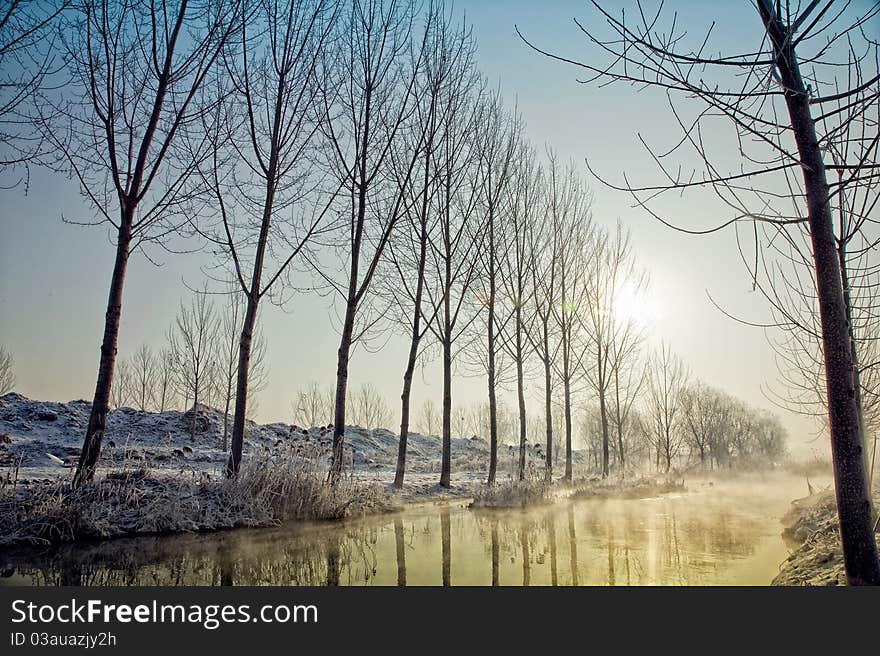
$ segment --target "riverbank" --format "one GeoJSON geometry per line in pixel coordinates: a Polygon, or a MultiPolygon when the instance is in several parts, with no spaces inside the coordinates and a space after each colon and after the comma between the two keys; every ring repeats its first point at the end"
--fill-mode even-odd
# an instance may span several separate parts
{"type": "Polygon", "coordinates": [[[24,545],[49,545],[99,539],[192,532],[207,532],[237,528],[265,528],[291,520],[337,520],[369,513],[387,512],[395,507],[380,487],[345,477],[334,486],[329,485],[324,474],[307,461],[282,452],[260,462],[246,462],[236,479],[154,470],[145,465],[103,473],[93,482],[74,490],[67,480],[42,480],[20,485],[4,485],[0,494],[0,547],[24,545]]]}
{"type": "MultiPolygon", "coordinates": [[[[783,518],[783,537],[795,548],[780,568],[780,573],[772,580],[772,585],[789,586],[828,586],[847,585],[841,546],[835,496],[831,489],[792,502],[791,508],[783,518]]],[[[875,498],[875,508],[880,504],[880,495],[875,498]]]]}

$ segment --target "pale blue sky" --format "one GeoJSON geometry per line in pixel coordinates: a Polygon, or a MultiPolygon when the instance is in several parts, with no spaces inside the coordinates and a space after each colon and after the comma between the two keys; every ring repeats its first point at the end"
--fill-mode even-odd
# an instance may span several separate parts
{"type": "MultiPolygon", "coordinates": [[[[64,400],[92,397],[113,251],[104,227],[86,228],[63,224],[60,217],[90,218],[71,180],[34,170],[27,197],[19,190],[0,192],[0,340],[15,353],[18,391],[33,398],[64,400]]],[[[597,88],[576,83],[577,71],[532,52],[515,36],[514,23],[538,44],[576,57],[587,49],[571,18],[589,16],[585,2],[562,0],[543,2],[484,0],[459,1],[456,6],[467,11],[479,42],[479,65],[492,82],[498,81],[509,101],[517,103],[534,144],[556,147],[562,158],[582,163],[585,156],[611,178],[623,171],[654,180],[635,134],[678,134],[658,96],[624,87],[597,88]]],[[[627,198],[590,180],[595,193],[594,217],[609,227],[619,218],[631,231],[635,253],[652,278],[652,303],[660,309],[651,329],[653,340],[667,339],[698,377],[760,407],[771,407],[760,388],[776,377],[773,355],[761,331],[736,324],[710,305],[706,290],[735,313],[752,318],[766,318],[766,307],[751,290],[748,276],[738,258],[732,232],[693,238],[669,230],[629,203],[627,198]]],[[[327,298],[298,295],[284,310],[268,305],[261,318],[268,341],[269,385],[260,398],[259,420],[290,420],[290,401],[296,389],[313,379],[328,385],[333,381],[338,336],[329,324],[327,298]]],[[[164,266],[157,268],[138,255],[133,258],[126,283],[120,354],[127,357],[143,342],[159,345],[185,291],[181,281],[200,287],[203,256],[163,256],[164,266]]],[[[709,23],[709,12],[725,28],[716,43],[756,49],[761,35],[757,11],[747,3],[716,3],[674,2],[697,30],[709,23]]],[[[405,351],[402,341],[394,337],[378,355],[358,350],[351,365],[351,383],[373,381],[387,397],[396,419],[405,351]]],[[[716,201],[676,207],[676,215],[683,223],[710,224],[725,213],[716,201]]],[[[440,373],[432,365],[416,380],[415,408],[429,395],[440,401],[440,373]]],[[[824,446],[824,439],[806,446],[809,422],[780,411],[798,451],[824,446]]],[[[484,401],[484,379],[470,378],[455,386],[456,404],[484,401]]]]}

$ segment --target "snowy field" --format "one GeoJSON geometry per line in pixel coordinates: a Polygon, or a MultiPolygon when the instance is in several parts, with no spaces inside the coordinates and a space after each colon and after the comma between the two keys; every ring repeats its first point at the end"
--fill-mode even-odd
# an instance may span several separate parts
{"type": "MultiPolygon", "coordinates": [[[[124,407],[109,413],[100,466],[104,470],[148,464],[151,468],[184,473],[196,470],[212,475],[222,475],[226,458],[223,448],[223,412],[201,405],[197,413],[174,411],[151,413],[124,407]],[[195,438],[190,432],[194,416],[196,424],[195,438]]],[[[17,477],[19,483],[37,480],[71,476],[80,452],[91,404],[83,399],[62,403],[30,400],[16,392],[0,397],[0,465],[4,477],[17,477]]],[[[488,464],[489,443],[480,437],[452,438],[453,491],[438,490],[441,439],[410,432],[407,453],[407,479],[401,500],[469,494],[484,480],[488,464]]],[[[347,470],[360,479],[388,484],[393,480],[398,448],[398,436],[385,428],[371,430],[349,425],[346,430],[345,459],[347,470]]],[[[258,457],[278,449],[293,447],[305,457],[317,458],[325,463],[331,448],[332,429],[327,427],[304,428],[283,423],[261,425],[248,421],[243,457],[258,457]]],[[[514,460],[513,448],[505,445],[500,448],[499,481],[509,476],[514,460]]],[[[531,461],[537,461],[537,452],[530,450],[531,461]]]]}

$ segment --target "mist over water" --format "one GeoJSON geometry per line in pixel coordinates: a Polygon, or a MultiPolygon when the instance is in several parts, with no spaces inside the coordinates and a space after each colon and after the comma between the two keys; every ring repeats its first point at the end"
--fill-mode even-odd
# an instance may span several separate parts
{"type": "MultiPolygon", "coordinates": [[[[5,553],[0,584],[75,585],[416,585],[769,585],[788,553],[779,521],[793,499],[807,495],[805,479],[778,473],[716,481],[688,481],[686,493],[642,499],[561,500],[552,505],[524,510],[468,510],[464,504],[416,506],[399,513],[332,524],[294,524],[271,529],[241,530],[210,534],[136,538],[5,553]]],[[[811,481],[820,488],[831,481],[811,481]]]]}

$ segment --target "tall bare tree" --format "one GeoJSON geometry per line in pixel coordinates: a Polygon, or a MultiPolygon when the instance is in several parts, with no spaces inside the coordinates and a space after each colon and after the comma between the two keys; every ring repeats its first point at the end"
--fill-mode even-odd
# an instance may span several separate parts
{"type": "Polygon", "coordinates": [[[425,285],[434,283],[436,277],[427,278],[433,272],[428,268],[429,246],[438,224],[435,197],[438,191],[437,151],[442,140],[446,112],[455,110],[462,96],[469,92],[474,80],[474,43],[467,23],[457,24],[443,1],[430,4],[428,11],[432,13],[426,42],[424,63],[416,83],[417,104],[408,139],[421,144],[416,175],[409,176],[405,158],[403,163],[400,180],[410,179],[404,220],[390,244],[389,253],[394,272],[390,277],[393,281],[391,296],[395,299],[409,334],[410,346],[403,378],[398,456],[394,484],[398,488],[402,487],[405,474],[407,441],[410,423],[410,402],[413,376],[423,340],[434,317],[426,303],[425,285]]]}
{"type": "MultiPolygon", "coordinates": [[[[532,315],[527,325],[526,335],[533,350],[543,369],[544,414],[545,426],[545,478],[548,482],[552,479],[554,460],[554,437],[555,425],[553,411],[554,380],[553,375],[554,364],[559,347],[555,329],[554,305],[557,301],[559,284],[558,267],[558,256],[561,246],[561,235],[549,217],[553,216],[553,203],[559,192],[558,170],[552,160],[546,176],[544,205],[526,227],[528,238],[529,268],[531,273],[531,292],[530,303],[532,315]]],[[[526,442],[521,439],[517,469],[519,481],[524,479],[526,460],[526,442]]]]}
{"type": "Polygon", "coordinates": [[[639,328],[633,317],[625,315],[624,303],[633,301],[635,296],[644,286],[644,275],[636,267],[629,243],[629,236],[618,223],[615,233],[600,231],[589,255],[589,264],[585,273],[584,301],[577,317],[586,334],[586,352],[581,359],[587,385],[598,401],[601,420],[602,458],[602,478],[609,476],[610,452],[610,431],[612,422],[617,426],[617,451],[622,471],[624,464],[623,431],[628,399],[624,389],[624,399],[621,405],[620,370],[628,365],[633,351],[641,340],[639,328]]]}
{"type": "Polygon", "coordinates": [[[329,50],[334,23],[338,16],[339,3],[334,0],[262,0],[250,6],[235,44],[223,58],[225,83],[230,87],[226,103],[218,107],[211,129],[213,149],[209,170],[202,175],[212,190],[222,223],[215,241],[223,245],[225,253],[232,261],[235,279],[246,300],[240,327],[231,446],[226,470],[229,477],[238,473],[242,454],[256,326],[260,302],[286,274],[294,261],[322,231],[329,229],[326,218],[336,190],[324,188],[324,178],[316,174],[316,154],[323,118],[318,108],[327,80],[319,65],[325,49],[329,50]]]}
{"type": "MultiPolygon", "coordinates": [[[[507,329],[501,333],[502,346],[515,364],[518,419],[518,451],[520,455],[517,470],[518,480],[523,480],[525,473],[525,456],[527,444],[526,375],[532,349],[529,338],[536,316],[531,304],[535,280],[533,278],[534,255],[532,251],[534,244],[533,236],[542,200],[542,173],[533,148],[524,142],[518,153],[511,193],[510,208],[506,216],[504,228],[506,235],[502,264],[505,273],[501,278],[507,316],[503,322],[507,329]]],[[[545,472],[549,481],[552,476],[552,442],[546,444],[547,467],[545,472]]]]}
{"type": "Polygon", "coordinates": [[[340,281],[326,274],[322,265],[314,268],[343,300],[344,306],[337,360],[332,464],[329,476],[331,482],[337,481],[342,471],[348,373],[352,347],[378,319],[368,312],[370,292],[377,268],[407,201],[406,193],[422,144],[414,144],[404,155],[405,129],[415,112],[416,100],[414,92],[423,60],[426,33],[416,34],[417,8],[412,0],[352,0],[338,18],[339,56],[325,61],[329,83],[322,91],[325,118],[322,129],[328,142],[330,167],[344,189],[338,211],[345,220],[336,245],[345,269],[340,281]],[[400,167],[389,167],[393,152],[400,162],[407,161],[402,176],[400,167]]]}
{"type": "MultiPolygon", "coordinates": [[[[439,225],[430,243],[430,266],[437,281],[436,292],[432,286],[426,289],[431,316],[430,330],[441,351],[443,377],[441,467],[440,486],[451,486],[451,441],[453,421],[452,382],[454,367],[469,328],[475,319],[472,296],[477,281],[478,261],[475,252],[482,239],[483,232],[475,213],[476,196],[474,186],[470,184],[475,158],[473,139],[477,114],[473,95],[461,95],[454,107],[450,107],[444,117],[443,136],[436,155],[439,187],[435,202],[439,225]]],[[[464,411],[460,406],[454,417],[460,436],[464,430],[464,411]]]]}
{"type": "MultiPolygon", "coordinates": [[[[213,370],[219,400],[223,405],[224,416],[222,446],[225,453],[229,451],[229,430],[230,410],[235,402],[237,387],[241,331],[246,307],[246,298],[237,284],[232,284],[228,294],[228,300],[223,306],[218,321],[218,330],[211,344],[215,364],[213,370]]],[[[255,395],[265,387],[267,381],[266,362],[266,342],[260,327],[256,326],[253,333],[250,354],[248,361],[249,368],[247,392],[251,397],[246,404],[252,414],[255,410],[254,401],[255,395]]]]}
{"type": "Polygon", "coordinates": [[[564,480],[572,480],[572,407],[575,383],[583,377],[583,349],[580,345],[580,313],[584,312],[586,269],[596,246],[591,214],[591,199],[576,176],[573,164],[564,169],[558,164],[555,154],[551,153],[548,167],[547,202],[548,218],[557,244],[554,268],[556,287],[549,306],[557,334],[558,344],[556,355],[552,363],[562,386],[562,400],[565,431],[565,465],[564,480]]]}
{"type": "Polygon", "coordinates": [[[231,33],[237,28],[240,2],[181,0],[164,2],[135,0],[84,0],[64,15],[60,27],[64,49],[66,84],[64,94],[47,96],[43,116],[50,145],[58,150],[96,214],[95,224],[108,224],[115,240],[115,259],[110,283],[96,387],[82,451],[73,481],[76,487],[92,479],[98,461],[113,380],[122,307],[124,283],[130,255],[145,243],[160,241],[182,230],[192,220],[185,208],[193,193],[190,183],[196,160],[205,156],[206,141],[193,134],[193,149],[181,149],[181,140],[198,121],[200,90],[231,33]]]}
{"type": "Polygon", "coordinates": [[[487,485],[495,485],[498,457],[497,390],[500,386],[499,358],[502,354],[502,340],[499,336],[505,318],[498,308],[499,289],[505,272],[502,267],[502,256],[506,249],[505,238],[509,236],[504,229],[503,223],[507,212],[516,156],[522,134],[522,127],[519,119],[504,108],[499,91],[484,94],[478,106],[477,127],[475,134],[475,161],[473,182],[477,204],[476,215],[484,233],[479,254],[480,302],[482,306],[485,332],[484,363],[488,386],[489,438],[490,445],[487,485]]]}

